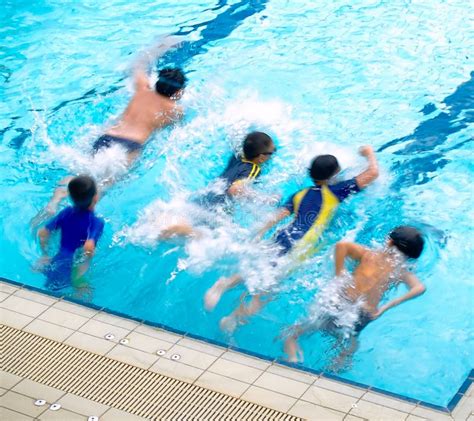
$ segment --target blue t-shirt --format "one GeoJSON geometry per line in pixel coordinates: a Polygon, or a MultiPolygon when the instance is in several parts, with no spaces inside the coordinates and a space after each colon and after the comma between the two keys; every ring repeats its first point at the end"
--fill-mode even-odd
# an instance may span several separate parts
{"type": "Polygon", "coordinates": [[[96,245],[102,234],[104,227],[104,220],[95,216],[94,211],[80,209],[80,208],[70,206],[61,211],[46,224],[45,228],[50,232],[60,230],[61,234],[60,244],[60,248],[45,271],[47,279],[47,287],[57,290],[70,285],[71,281],[71,274],[75,251],[83,246],[87,240],[94,240],[96,245]]]}
{"type": "MultiPolygon", "coordinates": [[[[312,228],[317,228],[320,233],[329,222],[339,203],[346,199],[349,195],[360,191],[355,178],[331,185],[323,186],[319,185],[304,189],[291,196],[283,206],[295,216],[291,224],[278,232],[276,237],[276,241],[282,248],[282,253],[288,252],[298,240],[302,239],[312,228]]],[[[311,237],[311,242],[315,239],[311,237]]]]}

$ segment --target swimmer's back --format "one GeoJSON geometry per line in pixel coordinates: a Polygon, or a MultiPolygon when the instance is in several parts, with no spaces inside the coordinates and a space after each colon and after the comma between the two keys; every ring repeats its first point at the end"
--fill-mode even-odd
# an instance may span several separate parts
{"type": "Polygon", "coordinates": [[[367,309],[376,309],[383,295],[390,286],[392,275],[395,269],[394,262],[386,258],[383,253],[369,250],[367,250],[363,255],[358,266],[353,273],[354,287],[347,290],[347,295],[354,300],[362,297],[366,303],[367,309]]]}
{"type": "Polygon", "coordinates": [[[176,102],[153,91],[148,86],[139,88],[128,105],[122,116],[118,124],[109,129],[106,133],[111,135],[129,139],[141,144],[144,144],[155,130],[160,129],[180,119],[182,115],[182,109],[176,102]]]}

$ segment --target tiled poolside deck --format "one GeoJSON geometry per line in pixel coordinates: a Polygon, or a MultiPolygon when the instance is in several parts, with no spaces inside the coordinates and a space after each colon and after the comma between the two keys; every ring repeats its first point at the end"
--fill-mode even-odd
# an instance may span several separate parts
{"type": "MultiPolygon", "coordinates": [[[[473,411],[474,407],[473,385],[463,393],[462,399],[451,414],[435,411],[415,403],[404,401],[315,375],[293,369],[193,339],[158,329],[42,294],[0,282],[0,322],[6,325],[158,373],[213,390],[305,419],[314,420],[342,420],[353,421],[365,419],[372,420],[465,420],[474,421],[473,411]],[[114,336],[105,339],[110,334],[114,336]]],[[[47,386],[43,384],[2,371],[0,376],[1,420],[29,420],[33,419],[84,420],[96,415],[100,420],[141,419],[135,415],[47,386]],[[34,406],[35,399],[45,399],[49,404],[42,406],[34,406]],[[61,409],[53,412],[48,406],[52,403],[61,403],[61,409]]]]}

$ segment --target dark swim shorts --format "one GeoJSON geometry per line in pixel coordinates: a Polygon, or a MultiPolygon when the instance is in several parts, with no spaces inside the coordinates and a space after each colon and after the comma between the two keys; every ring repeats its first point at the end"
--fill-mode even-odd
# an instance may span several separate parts
{"type": "Polygon", "coordinates": [[[359,313],[359,317],[357,321],[354,325],[354,332],[358,334],[359,333],[373,320],[372,315],[368,312],[360,308],[359,313]]]}
{"type": "Polygon", "coordinates": [[[141,143],[125,138],[105,134],[98,138],[93,144],[92,149],[94,154],[100,150],[104,148],[109,148],[114,144],[118,144],[122,146],[129,152],[133,152],[141,150],[144,147],[141,143]]]}

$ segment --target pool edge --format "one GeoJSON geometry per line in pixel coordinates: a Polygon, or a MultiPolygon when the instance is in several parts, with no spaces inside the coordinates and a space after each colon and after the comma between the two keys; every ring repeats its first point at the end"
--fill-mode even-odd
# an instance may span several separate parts
{"type": "Polygon", "coordinates": [[[349,380],[327,373],[307,368],[299,364],[289,363],[277,358],[273,358],[214,340],[210,340],[199,335],[186,332],[158,323],[148,321],[133,317],[123,313],[98,306],[91,303],[85,303],[79,300],[23,283],[0,277],[0,282],[12,285],[18,288],[36,292],[40,294],[52,297],[58,300],[80,305],[80,306],[121,318],[133,321],[141,325],[162,329],[164,331],[179,335],[183,338],[188,338],[209,344],[221,348],[225,351],[234,351],[238,353],[259,359],[268,363],[290,368],[322,379],[332,380],[344,385],[357,388],[365,393],[372,392],[390,399],[396,399],[420,407],[435,411],[449,415],[453,413],[460,404],[464,397],[470,398],[464,394],[472,384],[474,377],[474,371],[472,369],[460,387],[445,407],[418,400],[399,394],[391,392],[364,384],[349,380]]]}

